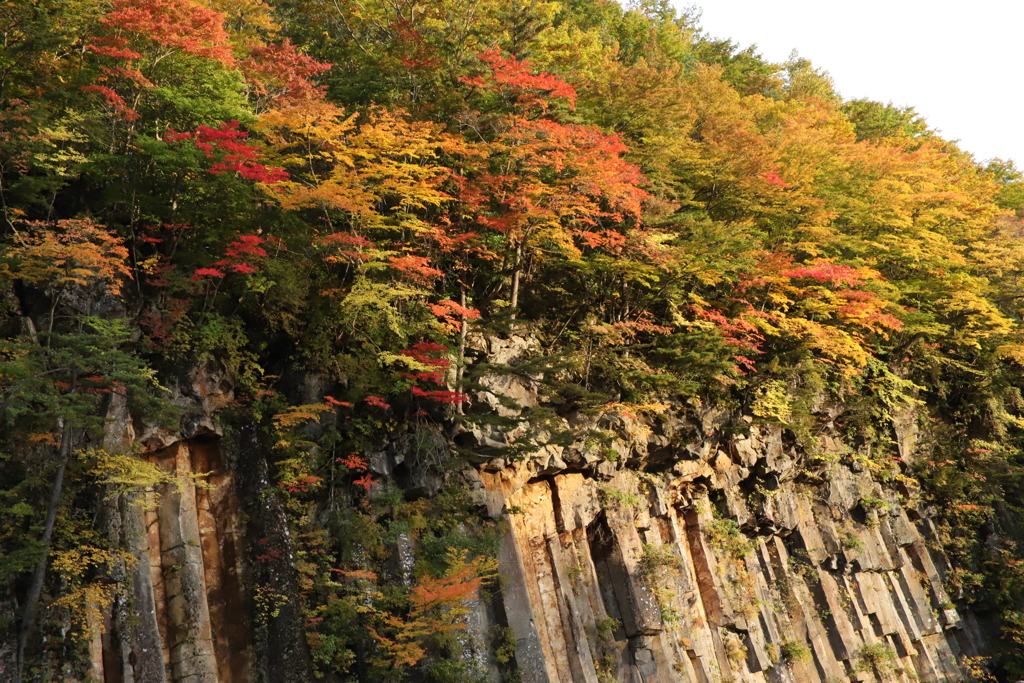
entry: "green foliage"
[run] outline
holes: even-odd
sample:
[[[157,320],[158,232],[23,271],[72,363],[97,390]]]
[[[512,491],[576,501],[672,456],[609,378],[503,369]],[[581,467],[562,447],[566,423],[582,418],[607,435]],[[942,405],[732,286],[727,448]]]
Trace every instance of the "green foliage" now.
[[[594,622],[593,628],[598,644],[598,652],[593,663],[599,679],[602,683],[611,683],[614,679],[614,667],[616,663],[615,635],[622,625],[619,620],[611,617],[605,617]]]
[[[599,489],[599,495],[602,505],[613,509],[628,508],[633,507],[639,504],[641,499],[638,495],[609,486],[604,486]]]
[[[522,677],[522,670],[514,664],[517,645],[517,640],[511,627],[493,626],[492,631],[492,649],[495,659],[502,671],[502,683],[518,683]]]
[[[458,683],[462,681],[469,681],[473,683],[483,683],[488,680],[486,676],[480,673],[473,662],[460,662],[449,660],[441,660],[430,664],[425,667],[425,673],[427,680],[436,683]]]
[[[872,670],[884,677],[890,673],[896,668],[894,662],[898,659],[895,650],[885,642],[862,646],[859,655],[861,662],[860,666],[865,670]]]
[[[409,519],[411,531],[421,544],[422,550],[418,559],[419,567],[436,572],[447,563],[446,557],[452,548],[467,552],[473,556],[496,557],[501,545],[501,527],[493,523],[482,523],[470,513],[466,492],[455,486],[441,492],[427,503],[425,499],[403,505],[399,518]]]
[[[741,558],[748,554],[752,549],[751,541],[744,535],[735,520],[717,518],[710,521],[705,528],[708,538],[715,548],[724,553],[736,558]]]
[[[857,551],[863,548],[865,544],[864,541],[854,534],[852,533],[847,533],[842,536],[840,540],[841,544],[844,549]]]
[[[895,107],[891,103],[887,105],[864,99],[858,99],[843,103],[843,111],[854,125],[858,139],[876,139],[890,137],[914,138],[931,134],[925,122],[911,107]]]
[[[1000,159],[994,159],[987,164],[986,170],[999,185],[996,201],[1001,208],[1012,210],[1019,215],[1024,209],[1024,175],[1017,169],[1012,161],[1004,161]]]
[[[787,641],[782,644],[780,652],[782,659],[789,663],[808,661],[812,659],[812,653],[809,647],[805,643],[797,641]]]
[[[669,575],[679,570],[682,565],[682,561],[670,547],[651,544],[644,544],[642,553],[637,565],[637,571],[638,577],[643,584],[653,588],[662,582]]]
[[[861,508],[867,512],[876,511],[880,511],[885,512],[889,511],[892,507],[889,503],[881,499],[869,496],[864,496],[860,498],[859,504]]]
[[[654,595],[660,610],[662,620],[667,624],[676,621],[680,618],[672,606],[672,602],[677,595],[666,585],[673,575],[677,575],[682,568],[682,560],[671,548],[663,545],[644,544],[642,553],[637,565],[637,576],[643,586],[650,590]]]

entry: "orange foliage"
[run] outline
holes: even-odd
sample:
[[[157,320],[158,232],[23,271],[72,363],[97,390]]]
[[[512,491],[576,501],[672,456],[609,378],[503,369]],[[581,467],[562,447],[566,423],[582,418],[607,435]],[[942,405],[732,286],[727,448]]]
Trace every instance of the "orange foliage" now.
[[[435,278],[443,275],[442,271],[429,266],[430,259],[426,257],[409,255],[403,256],[389,257],[389,265],[393,268],[404,274],[409,276],[412,280],[423,284],[427,284]]]
[[[480,312],[475,309],[465,307],[450,299],[446,299],[435,303],[427,303],[426,305],[433,315],[441,319],[445,324],[447,329],[454,332],[458,329],[463,321],[480,318]]]
[[[260,108],[293,106],[304,101],[323,99],[324,87],[312,85],[310,80],[331,68],[331,64],[316,61],[306,55],[299,54],[290,40],[286,39],[279,44],[259,45],[251,46],[251,56],[239,64],[255,92],[263,102]]]
[[[533,64],[527,60],[520,61],[513,57],[503,57],[498,50],[493,49],[479,53],[478,58],[487,65],[488,69],[482,76],[460,78],[461,82],[483,89],[499,93],[511,104],[530,114],[544,114],[551,108],[552,100],[563,99],[574,108],[577,96],[574,88],[557,76],[544,72],[536,73],[532,71]]]
[[[640,186],[646,180],[638,168],[622,157],[628,150],[618,136],[605,134],[595,127],[561,123],[546,117],[555,98],[574,103],[575,90],[555,76],[545,73],[531,73],[530,64],[488,52],[479,56],[491,69],[484,77],[462,79],[471,86],[502,95],[511,107],[510,113],[496,117],[492,124],[495,136],[488,146],[489,156],[469,166],[471,172],[459,180],[460,197],[468,214],[486,231],[505,235],[509,250],[516,252],[517,266],[525,251],[539,256],[554,247],[570,258],[577,258],[585,249],[621,253],[627,242],[626,218],[640,224],[642,204],[649,196]]]
[[[310,421],[315,422],[319,422],[321,413],[333,411],[333,407],[329,404],[310,404],[298,406],[291,406],[285,412],[274,415],[272,419],[277,429],[281,430],[297,426]]]
[[[32,282],[63,286],[70,284],[85,286],[102,282],[111,294],[120,294],[122,278],[132,278],[128,263],[128,252],[121,239],[90,219],[69,219],[50,224],[39,222],[25,222],[30,229],[8,253],[18,261],[14,269],[18,276]]]
[[[448,554],[449,568],[445,575],[439,578],[424,575],[410,591],[410,608],[407,618],[402,618],[370,608],[363,609],[371,613],[380,626],[368,629],[384,650],[393,667],[415,666],[425,654],[422,644],[429,637],[466,628],[461,620],[468,612],[464,602],[476,597],[481,584],[496,575],[497,561],[480,556],[467,563],[464,553],[450,549]]]
[[[100,21],[115,31],[133,34],[163,47],[181,51],[217,61],[229,66],[233,65],[234,61],[223,24],[223,15],[188,0],[115,0],[113,9]],[[112,45],[92,49],[109,56],[136,59],[142,56],[116,42]]]

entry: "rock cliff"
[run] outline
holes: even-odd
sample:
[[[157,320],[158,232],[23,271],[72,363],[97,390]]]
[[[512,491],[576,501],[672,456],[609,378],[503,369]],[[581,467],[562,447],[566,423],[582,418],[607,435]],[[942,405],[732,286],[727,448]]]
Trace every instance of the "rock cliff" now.
[[[935,529],[906,468],[923,447],[913,419],[904,414],[893,428],[901,457],[882,473],[828,427],[817,436],[818,448],[809,455],[782,426],[711,411],[682,412],[665,406],[639,415],[622,410],[587,416],[571,413],[538,424],[523,419],[508,427],[458,427],[449,435],[434,431],[435,446],[479,454],[477,464],[446,473],[407,456],[401,437],[368,456],[374,470],[415,497],[434,494],[445,480],[462,482],[481,517],[504,520],[499,590],[474,601],[465,617],[464,654],[488,680],[519,675],[524,682],[758,682],[913,681],[950,683],[967,680],[962,660],[986,654],[983,628],[971,613],[958,613],[943,585],[948,566]],[[90,653],[96,681],[182,683],[311,680],[288,520],[272,492],[270,463],[253,424],[243,422],[226,440],[210,416],[232,391],[211,368],[199,368],[177,398],[188,411],[180,434],[153,429],[137,435],[122,405],[111,404],[107,448],[139,441],[162,469],[186,475],[181,487],[164,490],[153,510],[116,502],[108,505],[108,532],[126,545],[138,561],[127,568],[133,592],[114,606]],[[487,376],[474,398],[473,410],[516,419],[543,402],[542,394],[527,375]],[[529,339],[477,340],[478,352],[491,363],[512,364],[532,348]],[[516,643],[499,665],[490,643],[496,628],[510,628]],[[402,536],[390,551],[407,572],[415,547]],[[512,457],[495,456],[525,437],[533,450]],[[571,442],[551,438],[555,431],[572,435]]]
[[[605,479],[567,471],[535,478],[512,468],[482,475],[484,485],[514,511],[501,562],[509,582],[504,607],[520,644],[516,653],[526,681],[783,681],[890,680],[961,681],[958,656],[979,654],[982,641],[972,620],[959,616],[943,589],[944,559],[932,550],[935,541],[927,516],[883,492],[868,473],[857,474],[839,463],[820,484],[798,483],[778,428],[726,442],[708,440],[695,458],[678,461],[659,475],[622,470]]]

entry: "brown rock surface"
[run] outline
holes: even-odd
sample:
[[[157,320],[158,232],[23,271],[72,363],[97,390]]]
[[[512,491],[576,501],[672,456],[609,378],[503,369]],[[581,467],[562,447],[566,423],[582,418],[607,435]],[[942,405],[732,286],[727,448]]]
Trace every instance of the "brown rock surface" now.
[[[585,682],[814,683],[893,680],[950,683],[961,680],[958,658],[984,654],[982,630],[974,616],[957,614],[942,585],[948,562],[936,548],[929,513],[878,484],[836,436],[822,435],[823,456],[811,469],[778,426],[757,426],[746,418],[742,435],[723,436],[724,413],[711,412],[689,421],[662,414],[657,422],[624,415],[563,419],[565,432],[599,430],[608,438],[599,445],[580,437],[570,446],[547,443],[557,427],[489,427],[455,433],[468,447],[481,449],[481,466],[458,471],[481,515],[509,520],[500,553],[501,591],[493,604],[478,599],[468,610],[467,629],[481,642],[495,626],[510,626],[517,638],[515,661],[525,683]],[[264,647],[281,650],[258,665],[246,605],[245,538],[260,508],[251,503],[268,484],[267,464],[231,470],[209,412],[231,395],[216,371],[201,367],[176,394],[193,411],[180,434],[148,429],[137,440],[152,449],[148,457],[166,470],[185,476],[181,490],[167,489],[154,510],[121,506],[108,525],[139,560],[131,570],[137,623],[115,610],[108,619],[111,632],[93,642],[93,673],[111,683],[242,683],[266,679],[270,672],[302,668],[302,629],[289,631],[292,641],[271,637]],[[520,413],[497,399],[510,396],[522,408],[542,402],[530,378],[508,376],[484,383],[478,402],[506,418]],[[107,448],[127,450],[136,436],[124,405],[112,405]],[[529,339],[481,340],[494,361],[512,363],[530,347]],[[921,439],[912,415],[901,413],[895,426],[902,457],[909,460]],[[529,433],[539,445],[520,459],[493,457],[495,451]],[[887,648],[893,655],[892,671],[879,673],[866,663],[864,647]],[[480,644],[468,644],[492,680],[501,675]],[[381,451],[373,469],[379,476],[391,476],[392,457]],[[281,510],[271,510],[265,524],[286,529]],[[254,431],[245,448],[259,450]],[[308,671],[296,672],[294,681],[307,680]],[[283,553],[282,569],[290,568],[290,555]],[[290,604],[295,624],[302,615]]]
[[[976,633],[968,633],[942,588],[941,572],[921,535],[928,518],[918,510],[911,518],[896,500],[866,514],[858,507],[862,498],[885,496],[868,474],[837,462],[818,482],[796,483],[793,453],[784,453],[777,431],[754,428],[750,435],[716,447],[690,445],[677,451],[700,454],[653,476],[614,466],[610,475],[597,468],[548,474],[550,465],[527,460],[482,474],[489,507],[500,507],[499,499],[515,510],[502,560],[510,580],[503,597],[520,645],[519,664],[529,681],[667,681],[832,683],[837,680],[880,681],[882,676],[865,663],[864,647],[888,648],[894,658],[889,680],[952,683],[961,679],[957,658],[983,650]],[[641,563],[649,546],[677,556],[678,567],[664,571],[657,590],[642,579]],[[650,438],[625,420],[618,427],[619,452],[636,453],[630,438]]]

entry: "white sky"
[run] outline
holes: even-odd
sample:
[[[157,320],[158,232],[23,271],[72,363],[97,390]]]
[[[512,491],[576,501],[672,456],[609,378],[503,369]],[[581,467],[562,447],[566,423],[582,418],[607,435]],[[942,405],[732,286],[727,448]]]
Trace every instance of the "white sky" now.
[[[829,72],[844,99],[865,98],[911,106],[947,139],[960,140],[960,146],[981,161],[994,157],[1014,160],[1018,167],[1024,167],[1024,58],[1024,0],[886,0],[674,0],[680,8],[693,2],[702,10],[700,24],[709,36],[730,39],[744,47],[756,43],[759,53],[771,62],[784,62],[794,48],[818,68]]]

